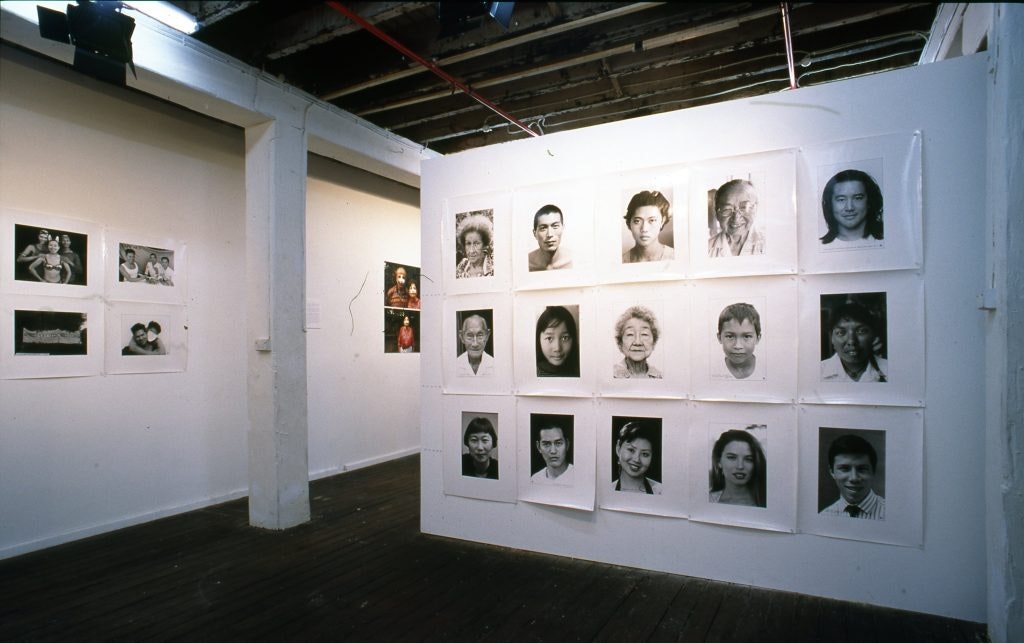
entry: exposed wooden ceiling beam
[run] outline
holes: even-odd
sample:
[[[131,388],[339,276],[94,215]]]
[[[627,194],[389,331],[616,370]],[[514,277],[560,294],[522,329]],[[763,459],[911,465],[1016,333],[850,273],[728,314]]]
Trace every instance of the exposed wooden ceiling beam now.
[[[308,10],[293,15],[275,26],[275,37],[268,46],[269,52],[265,56],[270,60],[277,60],[358,31],[362,29],[350,20],[325,5],[319,5]],[[353,8],[367,21],[373,23],[380,23],[433,4],[425,2],[367,2],[352,4]]]

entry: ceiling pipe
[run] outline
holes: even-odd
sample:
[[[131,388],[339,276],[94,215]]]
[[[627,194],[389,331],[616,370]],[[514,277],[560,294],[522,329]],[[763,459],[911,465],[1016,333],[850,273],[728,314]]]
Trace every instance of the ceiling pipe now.
[[[341,13],[376,37],[395,49],[405,56],[421,64],[443,80],[464,93],[531,136],[540,136],[540,134],[500,108],[494,103],[478,94],[467,85],[442,69],[437,65],[417,54],[364,19],[341,2],[333,1],[328,1],[326,5]]]
[[[785,2],[781,2],[780,7],[782,18],[786,54],[790,85],[790,89],[794,89],[798,88],[795,70],[794,54],[791,29],[790,24],[789,3]]]

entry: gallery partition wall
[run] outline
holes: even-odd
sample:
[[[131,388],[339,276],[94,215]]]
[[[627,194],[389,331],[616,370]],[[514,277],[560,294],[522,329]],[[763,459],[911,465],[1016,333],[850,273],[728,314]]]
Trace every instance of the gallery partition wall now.
[[[976,620],[985,620],[984,457],[984,321],[974,299],[984,280],[985,57],[977,56],[870,77],[579,130],[430,160],[423,164],[422,230],[424,289],[423,335],[442,339],[422,352],[422,525],[425,532],[527,549]]]

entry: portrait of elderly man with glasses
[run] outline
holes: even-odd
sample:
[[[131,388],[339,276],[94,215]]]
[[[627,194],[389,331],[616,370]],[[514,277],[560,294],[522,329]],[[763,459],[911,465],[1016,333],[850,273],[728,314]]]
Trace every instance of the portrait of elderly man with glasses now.
[[[463,315],[458,335],[461,346],[463,350],[456,359],[456,376],[464,377],[494,376],[494,357],[486,352],[491,333],[488,322],[484,315],[491,311],[466,311]]]
[[[749,180],[735,179],[725,183],[716,191],[714,199],[714,218],[717,223],[718,233],[712,228],[708,244],[708,257],[764,255],[764,236],[754,225],[757,210],[758,198],[756,188]]]

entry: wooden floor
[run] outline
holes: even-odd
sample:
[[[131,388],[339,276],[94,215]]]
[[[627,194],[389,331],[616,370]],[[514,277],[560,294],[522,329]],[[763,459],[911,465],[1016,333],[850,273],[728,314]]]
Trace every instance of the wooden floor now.
[[[0,562],[0,641],[182,640],[523,641],[724,641],[862,643],[876,641],[985,642],[984,626],[955,620],[570,559],[419,534],[419,458],[414,456],[311,483],[313,522],[281,533],[248,528],[246,500],[231,502]]]

